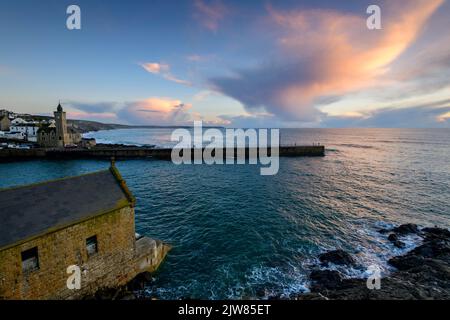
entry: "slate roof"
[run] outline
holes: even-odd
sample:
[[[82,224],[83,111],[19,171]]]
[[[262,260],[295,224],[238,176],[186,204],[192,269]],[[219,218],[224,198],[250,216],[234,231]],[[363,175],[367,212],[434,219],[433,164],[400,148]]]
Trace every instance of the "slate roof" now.
[[[0,189],[0,250],[55,230],[80,222],[125,206],[134,205],[134,199],[120,175],[115,167],[111,167],[110,169],[89,174],[9,189]]]
[[[47,125],[45,125],[41,126],[38,130],[38,134],[40,132],[44,132],[48,133],[52,131],[56,131],[56,127],[51,127]]]

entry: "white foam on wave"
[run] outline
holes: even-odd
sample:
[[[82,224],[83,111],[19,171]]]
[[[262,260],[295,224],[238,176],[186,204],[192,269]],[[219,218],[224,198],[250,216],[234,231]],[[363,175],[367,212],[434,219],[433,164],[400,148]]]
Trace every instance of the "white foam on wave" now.
[[[309,292],[307,277],[304,270],[291,265],[282,269],[279,267],[273,267],[261,266],[253,267],[246,276],[247,281],[247,285],[253,288],[260,288],[256,295],[258,299],[268,299],[272,297],[287,299],[297,294]]]
[[[368,278],[372,273],[368,267],[374,266],[378,267],[381,272],[381,277],[385,277],[396,269],[387,263],[391,258],[405,254],[419,245],[423,239],[421,236],[414,234],[399,236],[399,240],[406,245],[402,248],[395,247],[393,243],[387,239],[389,232],[384,234],[379,232],[380,229],[392,229],[394,225],[386,223],[379,223],[374,226],[363,228],[358,230],[362,238],[366,239],[370,239],[370,246],[358,245],[355,249],[357,253],[352,255],[356,261],[356,266],[353,267],[331,264],[327,266],[321,266],[317,258],[311,261],[322,270],[335,270],[341,273],[344,278]]]

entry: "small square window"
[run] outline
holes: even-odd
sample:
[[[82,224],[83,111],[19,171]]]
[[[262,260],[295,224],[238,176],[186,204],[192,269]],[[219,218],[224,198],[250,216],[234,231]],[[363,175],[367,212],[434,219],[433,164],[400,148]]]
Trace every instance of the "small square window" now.
[[[39,262],[38,251],[37,247],[34,247],[21,253],[22,262],[22,266],[23,272],[30,272],[35,271],[39,269]]]
[[[97,253],[98,251],[98,249],[97,236],[93,236],[86,239],[86,246],[88,257],[89,257]]]

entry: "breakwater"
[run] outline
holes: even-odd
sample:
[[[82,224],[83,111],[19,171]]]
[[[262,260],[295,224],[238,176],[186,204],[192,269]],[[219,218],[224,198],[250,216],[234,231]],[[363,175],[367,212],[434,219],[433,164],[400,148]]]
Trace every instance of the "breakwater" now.
[[[80,148],[70,149],[43,148],[25,149],[4,149],[0,150],[0,161],[8,161],[40,159],[44,158],[53,159],[80,159],[101,158],[108,159],[112,157],[119,159],[146,158],[150,158],[167,160],[171,159],[172,148],[125,147],[118,147],[96,147],[89,149],[84,149]],[[284,157],[321,156],[325,156],[325,147],[321,145],[316,145],[312,146],[279,146],[279,156]],[[260,148],[243,148],[239,149],[235,148],[234,153],[235,157],[240,151],[247,158],[253,155],[260,155]],[[222,153],[225,158],[228,150],[224,148]],[[268,155],[271,156],[271,150],[268,148]],[[191,149],[192,156],[195,150]],[[180,154],[184,151],[180,149]]]

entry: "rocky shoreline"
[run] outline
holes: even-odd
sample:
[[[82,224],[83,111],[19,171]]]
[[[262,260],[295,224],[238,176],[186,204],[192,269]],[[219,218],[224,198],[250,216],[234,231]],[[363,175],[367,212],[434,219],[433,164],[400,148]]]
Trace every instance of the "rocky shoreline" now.
[[[419,229],[417,225],[411,224],[405,224],[394,228],[378,230],[384,235],[397,247],[402,248],[406,245],[401,241],[402,236],[414,234],[419,236],[423,239],[420,245],[403,255],[394,257],[389,260],[388,264],[397,269],[387,276],[380,279],[380,289],[367,289],[367,279],[349,278],[344,278],[342,274],[336,270],[322,269],[317,268],[310,273],[311,287],[311,292],[297,296],[296,300],[368,300],[385,300],[436,299],[450,299],[450,230],[435,227]],[[356,266],[355,259],[348,253],[342,250],[335,250],[319,255],[322,266],[333,264],[351,268]]]
[[[378,230],[396,247],[405,248],[402,237],[413,234],[419,236],[423,239],[421,244],[403,255],[392,257],[387,263],[397,270],[380,279],[380,289],[367,289],[367,278],[345,278],[338,270],[326,268],[333,265],[343,268],[359,268],[355,259],[352,255],[342,250],[335,250],[324,253],[318,256],[320,263],[311,272],[309,276],[311,284],[309,293],[300,294],[293,299],[298,300],[400,300],[423,299],[450,299],[450,230],[435,227],[419,229],[418,225],[410,224],[405,224],[394,228]],[[94,296],[85,297],[85,299],[108,300],[151,300],[156,299],[142,294],[146,285],[152,282],[152,274],[143,272],[125,286],[115,288],[101,289]]]
[[[132,280],[130,282],[123,286],[112,288],[102,288],[97,291],[94,295],[87,296],[82,299],[84,300],[154,300],[154,298],[146,296],[140,293],[144,290],[146,284],[150,283],[152,280],[152,274],[148,272],[145,272],[138,275]]]

